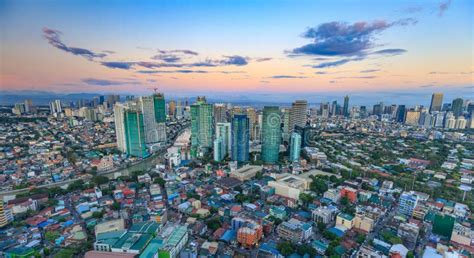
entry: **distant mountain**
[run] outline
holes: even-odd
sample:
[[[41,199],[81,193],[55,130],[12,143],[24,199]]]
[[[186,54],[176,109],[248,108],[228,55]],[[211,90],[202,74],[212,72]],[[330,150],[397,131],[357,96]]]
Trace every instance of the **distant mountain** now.
[[[12,105],[16,103],[22,102],[27,99],[31,99],[34,105],[46,105],[50,102],[56,99],[59,99],[67,102],[72,101],[76,101],[82,99],[91,99],[95,96],[101,95],[96,93],[78,93],[64,94],[46,91],[0,91],[0,105]]]

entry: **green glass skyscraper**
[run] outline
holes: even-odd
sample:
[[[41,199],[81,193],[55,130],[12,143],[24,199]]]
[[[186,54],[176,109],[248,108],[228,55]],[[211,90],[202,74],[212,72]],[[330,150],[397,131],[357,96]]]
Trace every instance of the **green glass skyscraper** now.
[[[166,122],[166,108],[164,94],[160,93],[155,93],[153,96],[154,107],[155,119],[157,123],[162,123]]]
[[[452,111],[454,115],[456,118],[462,115],[463,113],[463,99],[459,98],[457,98],[452,101]]]
[[[265,163],[274,163],[278,161],[279,155],[279,151],[281,140],[281,122],[280,111],[278,106],[265,106],[263,110],[262,129],[262,147],[261,151],[262,159]]]
[[[212,148],[213,144],[214,125],[213,124],[213,113],[214,109],[212,104],[207,104],[205,97],[198,97],[198,98],[195,104],[191,105],[191,154],[193,157],[197,157],[200,151],[207,151],[204,149],[208,149]]]
[[[144,157],[147,155],[145,141],[145,137],[143,117],[142,113],[140,111],[126,110],[124,113],[124,123],[126,146],[126,150],[129,155],[137,157]]]

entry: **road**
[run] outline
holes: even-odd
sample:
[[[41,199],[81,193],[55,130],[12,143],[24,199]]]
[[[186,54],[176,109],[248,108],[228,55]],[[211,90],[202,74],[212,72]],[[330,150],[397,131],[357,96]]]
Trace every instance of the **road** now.
[[[123,168],[119,168],[112,170],[103,172],[97,174],[104,175],[109,177],[113,177],[118,173],[122,175],[129,175],[131,172],[141,170],[147,169],[155,165],[162,159],[162,155],[166,152],[168,148],[172,146],[177,138],[181,134],[189,127],[189,123],[185,123],[171,138],[166,146],[151,156],[147,158],[137,162],[128,167]],[[85,178],[75,178],[57,182],[35,186],[35,189],[49,188],[56,187],[60,187]],[[0,192],[0,200],[5,196],[11,196],[27,192],[31,189],[29,188],[25,188],[21,189],[18,189]]]

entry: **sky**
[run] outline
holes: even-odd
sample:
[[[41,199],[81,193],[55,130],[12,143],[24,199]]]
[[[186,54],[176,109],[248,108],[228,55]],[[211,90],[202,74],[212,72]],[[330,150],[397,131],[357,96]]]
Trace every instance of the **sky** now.
[[[429,94],[433,92],[442,92],[450,96],[474,98],[473,72],[474,68],[474,1],[467,0],[415,1],[346,0],[334,1],[263,1],[127,1],[115,0],[76,1],[0,0],[0,88],[4,91],[50,91],[62,93],[89,92],[130,94],[139,95],[152,93],[154,89],[174,95],[188,95],[197,94],[229,96],[300,96],[353,94],[360,96],[378,94],[390,99],[412,94]]]

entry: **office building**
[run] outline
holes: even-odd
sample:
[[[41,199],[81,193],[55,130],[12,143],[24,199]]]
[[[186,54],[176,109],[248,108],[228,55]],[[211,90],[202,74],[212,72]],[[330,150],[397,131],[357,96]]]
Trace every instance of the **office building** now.
[[[443,94],[441,93],[433,93],[432,95],[430,107],[429,112],[432,113],[437,111],[437,112],[441,111],[442,104],[443,98]]]
[[[295,162],[299,161],[301,151],[302,139],[301,135],[295,132],[294,131],[291,135],[290,148],[290,161]]]
[[[49,107],[50,105],[50,112],[53,116],[57,116],[58,114],[62,112],[62,104],[60,100],[55,100],[51,102],[50,101]]]
[[[418,200],[418,196],[410,193],[408,192],[403,192],[400,197],[398,211],[401,214],[411,217],[416,206],[417,206]]]
[[[420,115],[420,111],[410,110],[409,109],[406,113],[405,124],[410,125],[418,125],[419,123]]]
[[[221,137],[222,141],[223,147],[225,151],[224,157],[226,155],[230,155],[232,146],[232,138],[231,123],[224,122],[226,123],[217,123],[216,126],[216,139]]]
[[[249,162],[249,143],[250,139],[249,126],[249,120],[247,115],[235,114],[232,119],[232,140],[231,157],[233,161],[245,162]]]
[[[288,133],[290,133],[294,130],[295,126],[298,126],[303,127],[306,125],[307,111],[308,104],[306,100],[296,100],[296,101],[292,103],[292,107],[289,111],[289,129]]]
[[[218,162],[222,161],[225,156],[226,151],[223,145],[223,139],[219,137],[214,140],[213,147],[213,155],[214,161]]]
[[[138,102],[141,113],[143,115],[143,119],[145,136],[145,144],[151,144],[159,142],[162,142],[166,140],[166,129],[165,125],[166,117],[164,107],[164,100],[161,95],[156,94],[152,96],[146,96],[140,97]]]
[[[206,103],[205,97],[198,97],[196,103],[191,106],[191,155],[194,157],[201,156],[211,148],[212,148],[214,132],[214,112],[213,105]]]
[[[166,121],[166,106],[165,101],[164,94],[160,93],[156,93],[154,94],[153,95],[153,106],[155,122],[158,123],[165,123]]]
[[[399,105],[396,112],[396,122],[400,123],[404,123],[405,121],[406,112],[406,108],[405,105]]]
[[[281,120],[279,108],[276,106],[265,106],[263,110],[262,131],[262,147],[261,152],[262,160],[266,163],[274,163],[278,161],[279,157],[279,151],[281,140]]]
[[[126,147],[125,126],[124,120],[125,114],[125,112],[128,107],[122,104],[119,103],[114,105],[114,119],[115,129],[117,144],[117,148],[122,152],[126,152]]]
[[[214,105],[214,116],[215,124],[219,123],[223,123],[227,122],[227,110],[225,104],[221,103],[219,103]]]
[[[457,98],[452,101],[451,111],[452,109],[453,114],[455,117],[456,118],[462,115],[463,113],[463,99],[461,98]]]
[[[344,98],[344,100],[343,113],[344,117],[349,117],[349,96],[346,95]]]
[[[1,228],[7,225],[12,222],[13,222],[14,218],[12,213],[10,209],[5,205],[4,206],[3,200],[0,200],[0,228]]]
[[[145,134],[143,118],[143,114],[139,111],[129,110],[124,111],[124,120],[126,151],[129,155],[142,158],[147,155],[145,141]]]
[[[380,104],[375,104],[373,107],[373,115],[375,115],[379,117],[382,115],[384,108],[383,102],[378,103]]]

